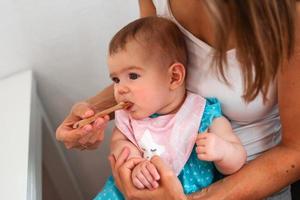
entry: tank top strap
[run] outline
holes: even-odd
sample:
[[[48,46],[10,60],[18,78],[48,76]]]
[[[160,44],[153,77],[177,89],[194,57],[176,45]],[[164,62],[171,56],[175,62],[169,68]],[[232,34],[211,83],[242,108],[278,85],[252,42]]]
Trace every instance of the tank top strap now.
[[[168,18],[170,19],[171,17],[171,13],[169,11],[169,0],[153,0],[153,3],[156,9],[156,14],[159,16],[163,17]]]

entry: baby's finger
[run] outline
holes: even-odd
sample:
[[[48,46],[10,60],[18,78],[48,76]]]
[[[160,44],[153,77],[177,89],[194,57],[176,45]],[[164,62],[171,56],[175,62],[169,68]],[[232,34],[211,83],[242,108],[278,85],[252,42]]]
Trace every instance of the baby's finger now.
[[[145,186],[149,189],[151,189],[152,188],[150,183],[145,177],[142,173],[137,173],[136,176],[139,181]]]
[[[147,179],[149,183],[153,186],[152,183],[154,180],[150,173],[146,167],[144,167],[144,169],[143,167],[141,171],[143,175],[146,179]]]
[[[198,146],[205,147],[207,142],[207,139],[200,139],[196,141],[196,145]]]
[[[207,160],[207,154],[197,154],[198,159],[201,160]]]
[[[201,146],[197,146],[199,147],[196,147],[196,153],[199,154],[205,154],[206,153],[206,149]]]
[[[148,170],[152,176],[154,180],[158,181],[160,178],[160,176],[155,166],[151,163],[146,166]]]
[[[201,133],[197,135],[197,140],[202,140],[207,139],[207,133]]]
[[[145,188],[143,184],[140,182],[138,178],[134,177],[133,180],[132,179],[134,185],[139,189],[144,189]]]

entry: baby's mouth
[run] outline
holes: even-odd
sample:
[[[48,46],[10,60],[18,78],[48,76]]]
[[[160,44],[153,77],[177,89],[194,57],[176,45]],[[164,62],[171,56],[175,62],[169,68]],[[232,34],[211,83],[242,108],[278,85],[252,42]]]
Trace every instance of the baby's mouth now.
[[[131,107],[132,109],[133,103],[131,102],[125,102],[124,110],[129,111],[130,111]]]

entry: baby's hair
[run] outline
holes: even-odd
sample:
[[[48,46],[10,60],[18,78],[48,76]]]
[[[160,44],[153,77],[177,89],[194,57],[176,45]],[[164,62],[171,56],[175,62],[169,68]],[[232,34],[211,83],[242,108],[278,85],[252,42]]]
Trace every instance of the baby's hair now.
[[[144,17],[136,20],[130,23],[117,32],[114,36],[110,42],[109,47],[109,55],[112,55],[122,50],[126,49],[126,44],[131,41],[134,40],[138,42],[144,46],[146,51],[149,51],[150,55],[154,53],[159,56],[166,60],[171,64],[175,62],[179,62],[186,66],[187,62],[187,53],[185,41],[184,37],[182,33],[176,25],[171,21],[167,19],[160,17]]]

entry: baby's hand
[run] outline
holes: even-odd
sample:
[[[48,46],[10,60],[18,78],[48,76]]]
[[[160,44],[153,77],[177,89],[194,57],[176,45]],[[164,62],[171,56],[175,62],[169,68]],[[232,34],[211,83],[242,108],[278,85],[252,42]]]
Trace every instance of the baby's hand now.
[[[218,161],[222,160],[224,156],[224,152],[226,151],[227,142],[215,134],[213,133],[209,133],[205,132],[207,133],[202,133],[198,134],[196,141],[196,146],[197,144],[196,150],[197,156],[200,160],[211,161]]]
[[[159,173],[158,172],[156,168],[150,161],[146,160],[145,160],[143,161],[142,161],[138,164],[135,167],[132,172],[132,180],[134,185],[139,189],[143,189],[146,187],[149,189],[154,189],[158,187],[159,186],[157,181],[160,179]]]

